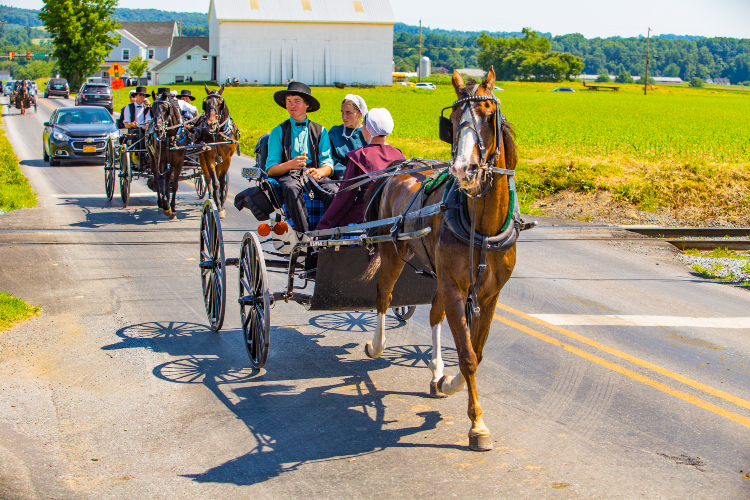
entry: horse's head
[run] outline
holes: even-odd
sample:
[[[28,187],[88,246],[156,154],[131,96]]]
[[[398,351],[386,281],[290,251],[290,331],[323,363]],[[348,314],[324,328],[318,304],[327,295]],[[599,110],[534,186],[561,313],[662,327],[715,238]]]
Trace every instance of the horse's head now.
[[[205,114],[205,122],[209,131],[214,132],[220,123],[225,119],[225,115],[228,115],[228,111],[223,97],[224,85],[222,85],[219,91],[211,90],[204,84],[207,95],[203,103],[203,107]]]
[[[151,128],[157,140],[162,140],[167,134],[170,127],[177,124],[180,120],[178,108],[169,92],[165,91],[159,94],[152,91],[152,95],[153,103],[151,107],[152,123]]]
[[[452,80],[458,99],[453,105],[450,119],[452,127],[452,153],[451,172],[457,179],[461,187],[469,193],[481,192],[484,182],[491,176],[488,171],[497,156],[501,156],[502,142],[497,140],[500,136],[498,128],[502,122],[498,118],[499,102],[495,100],[493,93],[495,78],[494,68],[490,67],[484,81],[480,84],[473,82],[465,84],[460,74],[455,70]]]

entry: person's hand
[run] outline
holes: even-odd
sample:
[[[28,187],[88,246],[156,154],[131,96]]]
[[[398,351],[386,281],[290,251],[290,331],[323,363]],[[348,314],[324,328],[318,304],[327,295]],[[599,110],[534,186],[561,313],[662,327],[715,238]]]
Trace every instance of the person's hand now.
[[[307,163],[307,155],[300,155],[289,161],[290,170],[303,170]]]
[[[322,168],[310,168],[306,170],[305,169],[305,173],[317,181],[322,179],[324,176],[322,172]]]

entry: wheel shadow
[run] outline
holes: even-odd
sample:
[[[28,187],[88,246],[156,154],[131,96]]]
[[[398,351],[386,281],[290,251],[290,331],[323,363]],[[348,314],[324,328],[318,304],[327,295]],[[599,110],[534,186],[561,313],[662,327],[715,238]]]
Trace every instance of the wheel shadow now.
[[[102,349],[146,349],[180,358],[155,367],[152,374],[159,379],[180,384],[200,384],[208,388],[250,431],[250,452],[207,470],[185,475],[197,482],[252,485],[301,468],[310,463],[343,460],[396,447],[419,447],[461,449],[459,445],[414,444],[405,439],[414,434],[434,429],[442,418],[438,411],[427,411],[416,414],[420,421],[387,421],[385,398],[389,396],[429,398],[428,393],[388,391],[377,388],[370,374],[394,365],[423,367],[429,359],[429,346],[408,346],[392,347],[379,359],[360,358],[361,346],[358,342],[328,347],[319,341],[324,335],[306,333],[307,325],[272,328],[268,367],[272,366],[272,372],[252,370],[243,347],[241,331],[235,330],[218,334],[199,324],[182,322],[134,324],[118,330],[120,341]]]

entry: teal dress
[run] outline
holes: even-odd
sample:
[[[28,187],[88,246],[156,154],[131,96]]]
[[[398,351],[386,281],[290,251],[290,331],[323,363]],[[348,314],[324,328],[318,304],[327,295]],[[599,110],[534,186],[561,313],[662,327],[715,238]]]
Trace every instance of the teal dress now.
[[[331,155],[334,163],[333,172],[330,178],[335,179],[341,179],[346,169],[346,154],[352,151],[359,149],[368,144],[364,139],[361,128],[359,128],[352,132],[352,129],[346,128],[343,124],[332,127],[329,132],[329,137],[331,145]],[[350,137],[343,137],[345,132],[346,136],[352,135]]]

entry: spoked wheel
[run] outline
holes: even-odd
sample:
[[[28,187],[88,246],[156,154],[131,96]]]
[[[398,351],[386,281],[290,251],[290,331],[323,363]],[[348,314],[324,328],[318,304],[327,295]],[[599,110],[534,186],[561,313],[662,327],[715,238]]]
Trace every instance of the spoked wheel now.
[[[201,175],[195,178],[195,188],[196,192],[200,199],[203,199],[206,193],[206,186],[204,178],[202,174]]]
[[[110,138],[107,144],[105,150],[104,168],[105,186],[105,190],[108,200],[111,201],[114,193],[115,175],[114,147]]]
[[[122,146],[120,151],[119,160],[119,182],[121,199],[125,207],[128,207],[130,192],[130,186],[132,179],[131,167],[130,162],[130,157],[126,146]]]
[[[410,306],[406,307],[391,308],[397,319],[403,322],[405,322],[412,317],[416,309],[416,306]]]
[[[248,354],[253,368],[259,369],[263,367],[267,359],[270,337],[270,296],[265,262],[262,253],[260,241],[254,232],[247,232],[243,239],[239,261],[239,299],[242,329]]]
[[[211,328],[215,331],[219,331],[223,324],[226,300],[226,266],[222,233],[217,209],[212,200],[206,200],[202,212],[201,224],[200,255],[200,263],[202,284],[205,308]]]

